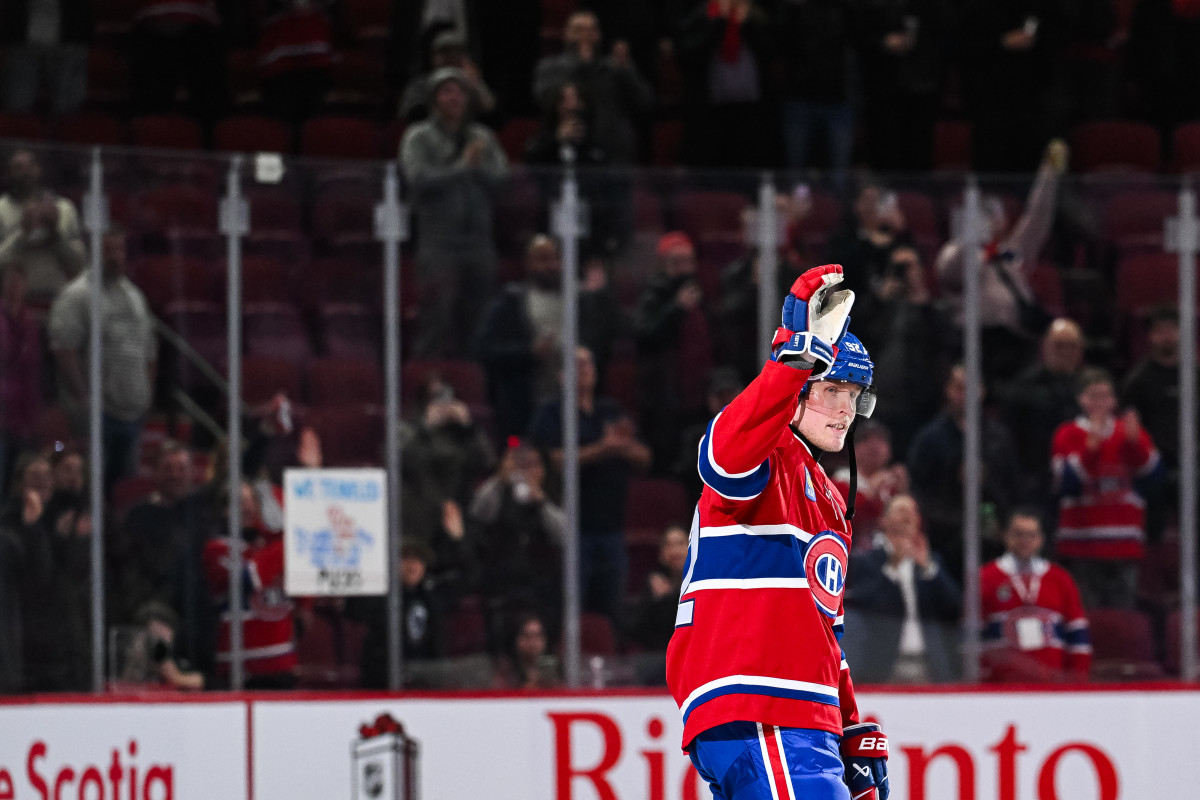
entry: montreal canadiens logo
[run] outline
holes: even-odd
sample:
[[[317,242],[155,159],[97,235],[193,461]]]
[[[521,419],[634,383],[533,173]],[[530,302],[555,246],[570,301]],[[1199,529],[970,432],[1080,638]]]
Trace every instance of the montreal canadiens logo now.
[[[848,554],[844,543],[839,536],[830,532],[826,532],[811,540],[805,552],[805,572],[809,588],[816,604],[824,614],[830,617],[836,617],[845,585]]]

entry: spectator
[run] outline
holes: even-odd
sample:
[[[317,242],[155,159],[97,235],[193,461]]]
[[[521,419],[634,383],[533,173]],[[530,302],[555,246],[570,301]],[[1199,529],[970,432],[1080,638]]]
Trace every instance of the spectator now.
[[[443,67],[431,76],[430,85],[434,98],[431,118],[408,127],[401,144],[400,158],[410,184],[418,232],[417,271],[422,304],[415,352],[424,357],[461,355],[474,332],[469,322],[478,318],[478,297],[487,296],[495,279],[496,259],[492,228],[491,192],[506,179],[510,167],[492,131],[471,120],[468,109],[470,82],[460,69]]]
[[[689,551],[689,532],[681,526],[673,524],[662,533],[659,543],[658,563],[649,575],[638,601],[631,614],[631,624],[626,635],[631,643],[646,650],[665,653],[670,639],[674,631],[681,587]],[[660,681],[665,684],[665,671],[660,677]],[[665,670],[665,660],[662,665]]]
[[[1074,581],[1066,570],[1039,556],[1044,542],[1039,510],[1019,507],[1010,517],[1004,533],[1005,554],[980,568],[981,612],[983,623],[982,679],[993,682],[1017,682],[1087,681],[1091,657],[1089,625]]]
[[[239,497],[232,500],[241,503],[242,534],[240,543],[242,550],[243,611],[242,615],[245,681],[245,689],[282,690],[294,688],[296,682],[295,605],[284,592],[284,546],[280,535],[262,529],[256,494],[249,484],[241,483]],[[231,562],[229,557],[231,541],[228,537],[212,538],[204,545],[203,562],[212,601],[222,612],[216,644],[218,675],[228,678],[231,656],[230,623],[227,611]]]
[[[124,668],[120,676],[120,683],[140,684],[144,687],[155,686],[168,690],[199,691],[205,687],[205,677],[201,672],[188,669],[187,663],[178,657],[175,645],[180,620],[171,607],[155,602],[149,602],[142,606],[135,616],[137,631],[124,658]]]
[[[1090,367],[1079,374],[1077,400],[1082,413],[1077,419],[1061,424],[1052,439],[1052,462],[1055,494],[1059,497],[1057,556],[1064,561],[1078,585],[1086,608],[1134,608],[1139,563],[1144,556],[1145,520],[1143,495],[1162,478],[1161,458],[1148,433],[1142,427],[1136,410],[1128,409],[1118,419],[1115,389],[1110,374]]]
[[[487,372],[492,405],[496,412],[499,431],[502,435],[515,435],[526,431],[534,406],[558,392],[557,374],[561,366],[562,304],[562,268],[560,247],[556,240],[544,234],[538,234],[531,238],[525,252],[525,281],[507,285],[502,293],[490,302],[483,313],[476,351]],[[581,342],[598,355],[601,368],[616,335],[621,311],[608,286],[603,264],[591,263],[579,295],[578,331]]]
[[[595,116],[580,84],[572,80],[553,86],[547,99],[541,129],[525,144],[525,163],[541,165],[575,165],[596,166],[608,163],[608,153],[597,140]]]
[[[891,445],[891,431],[884,425],[872,418],[859,420],[855,428],[854,442],[857,476],[857,484],[854,523],[855,530],[867,534],[873,534],[878,528],[885,509],[893,497],[907,494],[909,489],[908,471],[903,463],[893,463],[893,451]],[[849,498],[851,472],[849,467],[841,467],[831,477],[844,497]],[[859,536],[856,543],[869,545],[870,541],[866,536]]]
[[[640,416],[654,454],[656,469],[667,469],[672,462],[681,432],[688,424],[701,420],[704,410],[705,389],[713,363],[708,315],[702,290],[696,276],[697,266],[694,246],[686,233],[673,232],[662,235],[657,246],[658,268],[647,280],[639,297],[633,327],[638,353]]]
[[[1164,306],[1151,311],[1147,318],[1147,353],[1127,374],[1122,389],[1122,404],[1137,411],[1147,432],[1161,454],[1164,468],[1163,480],[1157,490],[1150,488],[1151,496],[1147,498],[1146,516],[1147,536],[1152,541],[1158,538],[1165,526],[1168,514],[1178,506],[1180,452],[1179,409],[1179,323],[1177,310],[1172,306]]]
[[[961,577],[963,545],[964,437],[966,391],[966,372],[962,365],[953,366],[944,385],[944,409],[940,415],[917,432],[908,453],[907,461],[913,493],[927,521],[927,532],[932,546],[956,580]],[[985,546],[999,549],[995,539],[999,532],[990,521],[1004,518],[1018,501],[1020,473],[1015,448],[1006,427],[985,415],[981,420],[981,501],[983,505]]]
[[[0,7],[0,39],[5,49],[4,111],[23,113],[33,112],[40,89],[44,89],[51,113],[57,116],[73,112],[83,103],[87,92],[87,47],[92,34],[91,4],[82,0],[58,0],[54,3],[35,0],[13,0]]]
[[[686,163],[704,167],[734,167],[765,166],[775,147],[775,139],[769,132],[763,87],[770,71],[769,19],[762,7],[753,0],[715,0],[710,3],[698,3],[678,24],[675,40],[675,51],[685,80],[683,153]]]
[[[438,70],[448,67],[459,69],[470,84],[469,101],[469,114],[476,119],[486,120],[492,117],[497,109],[496,98],[485,81],[479,68],[472,59],[466,47],[466,39],[457,29],[444,29],[433,38],[429,55],[429,69],[411,79],[404,89],[397,114],[401,120],[413,122],[425,119],[432,112],[433,94],[430,82],[432,77]]]
[[[712,369],[707,390],[707,416],[685,428],[680,440],[676,458],[671,472],[686,487],[689,498],[700,498],[704,485],[697,468],[697,447],[707,431],[709,421],[716,417],[745,387],[746,383],[737,370],[726,365]]]
[[[478,487],[470,504],[469,517],[473,525],[474,548],[482,567],[479,585],[493,618],[490,626],[493,631],[504,630],[510,623],[513,610],[543,609],[547,621],[556,629],[561,615],[562,594],[561,551],[564,538],[565,517],[561,508],[548,498],[545,487],[546,471],[542,456],[535,447],[524,441],[509,447],[502,459],[498,471]]]
[[[903,244],[912,244],[907,221],[899,204],[896,193],[867,178],[861,185],[839,231],[828,241],[828,256],[836,263],[851,264],[854,268],[846,273],[847,286],[864,300],[869,300],[874,289],[887,276],[892,250]]]
[[[496,688],[532,690],[555,688],[562,684],[558,661],[548,650],[546,628],[540,617],[535,614],[527,614],[519,620],[505,652],[498,660],[493,683]]]
[[[39,326],[25,301],[27,281],[24,264],[15,260],[0,270],[0,496],[7,490],[9,471],[18,454],[30,448],[42,407],[41,371],[43,356]]]
[[[188,112],[206,126],[212,126],[226,106],[225,52],[216,0],[136,0],[129,49],[131,85],[135,110],[141,114],[159,114],[171,110],[180,87],[186,90]]]
[[[418,540],[407,539],[402,543],[398,561],[401,581],[403,620],[401,626],[401,651],[404,661],[425,661],[443,658],[446,654],[448,601],[441,586],[428,573],[434,554],[428,545]],[[365,623],[366,633],[362,650],[361,677],[363,689],[388,689],[388,646],[389,614],[387,598],[359,597],[347,599],[346,615]]]
[[[956,673],[956,624],[961,610],[961,588],[942,567],[922,529],[922,518],[915,499],[901,493],[890,500],[882,518],[882,532],[869,550],[856,552],[848,568],[856,576],[844,599],[846,622],[841,646],[863,682],[921,683],[952,680]]]
[[[8,160],[8,191],[0,197],[0,267],[18,260],[25,265],[28,295],[36,304],[48,304],[68,282],[81,271],[86,254],[77,212],[70,200],[56,195],[42,183],[43,173],[38,158],[31,150],[21,148],[14,151]]]
[[[329,84],[329,75],[337,56],[334,46],[334,30],[333,21],[327,9],[333,0],[271,0],[269,15],[262,23],[257,46],[257,64],[260,73],[264,108],[271,114],[296,127],[319,109]]]
[[[851,163],[855,126],[855,110],[860,92],[857,76],[860,24],[850,6],[838,0],[817,0],[813,2],[787,0],[779,4],[773,27],[780,64],[783,123],[786,163],[791,171],[812,168],[811,143],[816,130],[823,131],[830,168],[839,187],[844,183]]]
[[[1042,314],[1028,280],[1028,272],[1033,269],[1048,238],[1054,221],[1058,182],[1067,165],[1067,147],[1056,139],[1048,145],[1022,215],[1011,228],[1002,202],[996,197],[986,197],[984,204],[990,238],[981,251],[982,269],[980,276],[980,319],[984,356],[988,377],[1007,380],[1032,359],[1033,342],[1044,330],[1034,328]],[[961,241],[952,240],[943,247],[937,259],[939,281],[957,326],[961,327],[966,256]]]
[[[646,470],[652,460],[649,448],[637,439],[633,423],[615,400],[596,396],[596,368],[588,348],[580,347],[576,350],[578,414],[579,479],[580,590],[585,609],[607,614],[615,622],[624,592],[627,563],[623,531],[629,478],[634,471]],[[531,424],[531,438],[534,444],[548,454],[556,473],[560,474],[563,462],[562,400],[552,398],[538,409]]]
[[[1020,459],[1023,501],[1043,506],[1052,499],[1052,478],[1046,458],[1055,431],[1059,425],[1075,417],[1080,412],[1076,400],[1076,381],[1083,364],[1085,340],[1080,326],[1069,318],[1059,318],[1053,322],[1042,339],[1040,362],[1027,368],[1010,385],[1004,407],[1006,422],[1017,435],[1015,441]]]
[[[140,454],[140,441],[144,416],[151,406],[157,366],[157,340],[151,315],[145,296],[126,276],[126,237],[120,230],[106,233],[103,240],[103,378],[103,421],[105,465],[104,483],[108,489],[122,478],[136,472]],[[86,354],[89,343],[90,275],[82,273],[65,287],[52,306],[48,323],[50,344],[56,358],[68,413],[73,413],[78,429],[86,427],[88,396]]]
[[[868,161],[873,168],[882,171],[917,172],[930,170],[933,162],[934,126],[941,105],[949,47],[947,43],[953,39],[951,4],[942,0],[870,0],[860,8],[862,35],[860,48],[864,91],[864,126],[866,130]]]
[[[556,89],[564,83],[575,83],[591,101],[594,112],[596,142],[607,154],[612,163],[629,164],[638,161],[636,127],[642,116],[649,111],[652,101],[652,90],[639,73],[631,57],[629,44],[623,40],[615,41],[608,57],[601,56],[601,32],[597,16],[589,11],[576,11],[567,20],[564,34],[563,53],[545,57],[537,64],[533,84],[533,96],[546,113],[560,97]]]
[[[889,252],[885,272],[876,278],[870,290],[856,302],[856,319],[864,320],[862,340],[875,356],[875,390],[887,401],[880,406],[878,418],[893,431],[896,452],[906,452],[913,434],[937,412],[938,390],[935,382],[928,380],[930,368],[938,368],[939,353],[929,353],[929,343],[943,341],[946,325],[932,298],[919,250],[901,242]]]
[[[108,603],[112,620],[125,624],[133,623],[140,608],[151,602],[167,606],[178,616],[173,648],[178,655],[210,676],[215,674],[213,643],[216,635],[216,620],[202,571],[204,549],[209,539],[225,534],[211,494],[191,486],[193,455],[181,444],[170,439],[161,446],[155,468],[155,489],[147,498],[133,506],[116,527],[109,555],[112,591]]]

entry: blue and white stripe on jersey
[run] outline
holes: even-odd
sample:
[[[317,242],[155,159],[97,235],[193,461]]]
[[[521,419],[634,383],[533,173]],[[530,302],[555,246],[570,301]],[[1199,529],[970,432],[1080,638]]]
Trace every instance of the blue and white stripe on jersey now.
[[[783,698],[807,700],[837,707],[839,703],[838,688],[816,683],[764,676],[732,675],[706,683],[694,690],[681,706],[681,715],[685,725],[692,710],[702,704],[717,697],[729,694],[746,694],[763,695]]]
[[[794,526],[783,524],[758,526],[729,526],[701,528],[698,537],[695,564],[688,564],[689,574],[683,594],[707,589],[808,588],[803,560],[804,546],[811,536]]]
[[[733,500],[747,500],[756,497],[765,489],[770,477],[769,459],[764,461],[755,469],[740,473],[730,473],[721,468],[713,457],[711,444],[713,427],[720,418],[720,413],[710,422],[706,433],[699,444],[698,470],[703,482],[723,497]]]

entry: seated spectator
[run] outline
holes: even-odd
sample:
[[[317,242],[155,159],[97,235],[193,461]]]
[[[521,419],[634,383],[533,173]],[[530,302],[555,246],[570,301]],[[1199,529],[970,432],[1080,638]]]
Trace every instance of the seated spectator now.
[[[578,83],[567,82],[554,87],[548,101],[541,128],[525,145],[525,161],[530,164],[549,165],[602,165],[608,162],[607,153],[596,140],[594,114]]]
[[[511,445],[502,458],[498,471],[478,487],[470,504],[469,518],[473,525],[474,549],[481,566],[479,585],[492,618],[491,630],[498,630],[508,623],[512,610],[543,609],[548,622],[556,629],[562,603],[562,577],[561,566],[565,519],[562,509],[547,497],[545,489],[546,470],[541,454],[528,442]]]
[[[853,664],[857,678],[864,682],[920,683],[951,680],[957,673],[956,645],[957,623],[961,609],[961,590],[957,582],[945,571],[922,530],[922,518],[917,503],[911,496],[902,494],[891,498],[882,517],[882,531],[868,551],[857,550],[847,569],[855,576],[845,595],[845,634],[841,643],[848,662]]]
[[[1136,410],[1128,409],[1118,418],[1114,383],[1108,372],[1090,367],[1080,373],[1077,398],[1082,416],[1060,425],[1052,439],[1052,467],[1059,508],[1056,553],[1076,580],[1086,608],[1134,608],[1139,566],[1144,554],[1145,526],[1144,493],[1162,478],[1161,457],[1148,433],[1142,427]]]
[[[180,620],[170,607],[153,601],[142,606],[135,615],[136,633],[127,651],[122,654],[124,668],[116,678],[122,687],[133,684],[143,688],[155,687],[168,690],[198,691],[206,687],[203,673],[188,669],[187,663],[179,658],[175,648],[176,635]]]
[[[1059,318],[1052,323],[1042,339],[1040,362],[1029,367],[1017,376],[1008,389],[1004,404],[1005,420],[1014,433],[1021,467],[1023,501],[1044,506],[1052,499],[1052,478],[1046,458],[1055,431],[1059,425],[1075,417],[1078,413],[1076,382],[1083,364],[1085,341],[1080,325],[1069,319]]]
[[[269,0],[269,15],[263,20],[257,45],[257,65],[262,78],[263,105],[266,111],[293,126],[298,126],[319,109],[329,83],[329,74],[337,56],[334,46],[333,22],[327,8],[333,0]]]
[[[656,469],[665,471],[673,461],[680,434],[685,426],[703,419],[705,390],[713,360],[708,313],[696,274],[697,266],[694,244],[682,231],[663,234],[657,245],[658,266],[656,272],[648,277],[638,299],[633,328],[638,351],[638,363],[640,419],[653,450]]]
[[[181,444],[170,439],[161,446],[155,466],[155,489],[149,497],[133,506],[115,528],[108,556],[112,575],[108,605],[111,619],[121,624],[132,624],[139,609],[151,602],[167,606],[178,616],[174,647],[179,656],[211,676],[215,670],[213,643],[216,635],[216,620],[203,572],[203,555],[206,542],[225,533],[213,495],[191,485],[193,455]]]
[[[909,480],[907,468],[900,462],[893,463],[890,431],[886,426],[873,419],[860,419],[855,427],[854,441],[857,475],[855,514],[853,521],[854,530],[860,534],[854,537],[854,545],[870,545],[870,536],[877,530],[885,508],[893,497],[908,494]],[[834,472],[832,479],[844,497],[848,499],[851,473],[849,467],[841,467]]]
[[[34,111],[40,91],[44,90],[51,114],[55,117],[76,111],[86,98],[88,84],[88,47],[92,34],[92,4],[86,0],[60,0],[51,4],[34,0],[13,0],[0,6],[0,40],[5,43],[3,94],[3,109],[8,112],[27,113]]]
[[[465,37],[456,29],[444,29],[433,37],[429,54],[429,70],[412,78],[404,88],[399,106],[398,117],[411,123],[425,119],[432,111],[433,98],[430,83],[432,75],[442,68],[449,67],[460,69],[470,85],[469,109],[472,116],[483,121],[493,121],[497,106],[496,98],[484,79],[482,73],[469,54]]]
[[[579,480],[580,589],[584,610],[595,611],[617,620],[627,572],[627,558],[623,532],[629,480],[635,472],[645,470],[651,462],[651,451],[637,437],[633,423],[614,399],[596,395],[596,369],[590,351],[580,346],[576,351],[578,415]],[[534,415],[530,430],[531,441],[547,455],[556,475],[560,476],[563,462],[563,412],[561,399],[552,399],[543,404]]]
[[[453,356],[463,353],[475,332],[479,299],[490,292],[496,273],[496,257],[492,226],[492,193],[508,177],[509,163],[493,132],[472,120],[469,107],[470,82],[460,69],[450,67],[438,69],[429,79],[434,104],[430,118],[407,128],[400,146],[400,161],[409,184],[411,200],[416,216],[418,246],[416,256],[418,288],[422,301],[415,352],[422,357]]]
[[[681,526],[674,525],[667,528],[660,537],[658,563],[648,576],[646,584],[630,616],[631,622],[626,635],[631,643],[646,650],[666,652],[667,646],[674,632],[680,592],[689,550],[689,532]],[[665,672],[661,677],[661,682],[665,683]]]
[[[241,504],[242,536],[242,559],[243,607],[242,619],[245,689],[284,690],[294,688],[296,682],[295,619],[295,603],[283,592],[284,550],[282,537],[262,528],[256,496],[250,484],[242,483],[239,497],[232,500]],[[222,613],[216,641],[216,657],[219,677],[228,678],[231,656],[230,623],[228,609],[231,540],[227,537],[212,538],[204,545],[203,562],[211,600]],[[225,501],[227,515],[230,500]]]
[[[565,83],[574,83],[591,102],[596,125],[595,139],[613,164],[630,164],[638,161],[636,127],[642,115],[649,111],[652,101],[652,91],[632,60],[628,43],[623,40],[614,41],[609,57],[601,56],[601,33],[598,20],[594,12],[581,10],[572,14],[566,21],[562,53],[544,58],[537,63],[533,84],[534,97],[544,111],[549,111],[560,97],[555,89]]]
[[[462,509],[468,505],[474,488],[495,466],[497,459],[491,441],[475,420],[467,403],[456,397],[453,386],[438,373],[430,372],[421,388],[422,409],[417,422],[408,427],[404,440],[405,454],[419,468],[430,494],[453,501]]]
[[[561,368],[562,302],[562,267],[560,246],[556,240],[544,234],[538,234],[530,239],[525,252],[525,281],[509,284],[484,309],[475,352],[487,371],[490,393],[500,435],[507,436],[520,434],[526,431],[534,406],[559,392],[558,373]],[[593,279],[591,273],[603,265],[592,265],[579,293],[578,332],[580,341],[595,353],[607,355],[617,331],[620,309],[606,282]]]
[[[981,250],[982,268],[980,276],[980,319],[986,376],[993,380],[1008,381],[1033,358],[1033,344],[1045,328],[1035,326],[1047,324],[1028,280],[1028,272],[1034,268],[1050,234],[1054,220],[1059,179],[1066,170],[1068,157],[1066,145],[1058,139],[1048,145],[1022,214],[1014,225],[1008,220],[1001,199],[986,196],[983,211],[987,219],[989,238]],[[962,242],[956,239],[945,244],[937,258],[937,271],[944,298],[948,302],[956,326],[961,327],[967,256]]]
[[[19,453],[30,448],[43,403],[41,379],[44,356],[39,325],[25,302],[27,282],[26,270],[22,261],[12,261],[0,268],[0,497],[7,491],[9,472]]]
[[[944,385],[945,406],[942,413],[916,433],[908,452],[907,462],[913,495],[917,500],[927,523],[927,532],[932,546],[956,580],[961,577],[963,547],[964,435],[966,392],[966,374],[964,366],[957,365],[952,368]],[[1015,449],[1008,431],[1001,423],[984,415],[981,419],[982,482],[981,495],[982,510],[993,519],[1003,519],[1017,503],[1020,472]],[[983,531],[985,549],[991,547],[998,553],[997,530],[985,524]]]
[[[404,661],[421,661],[442,658],[446,653],[448,600],[443,587],[428,574],[434,553],[424,542],[409,539],[402,542],[399,558],[403,619],[401,626],[401,653]],[[362,652],[361,677],[363,689],[388,689],[389,616],[388,597],[357,597],[346,600],[346,616],[365,623],[366,631]]]
[[[983,680],[993,682],[1020,682],[1087,681],[1091,659],[1089,626],[1076,584],[1066,570],[1040,556],[1044,540],[1039,510],[1030,507],[1017,509],[1011,516],[1004,531],[1005,554],[980,568],[980,578],[983,651],[981,658]]]
[[[519,620],[504,653],[497,661],[493,684],[494,688],[536,690],[560,687],[562,683],[558,659],[548,651],[545,625],[536,614],[527,614]]]
[[[44,308],[82,270],[86,254],[78,213],[70,200],[59,196],[43,183],[43,173],[38,158],[31,150],[21,148],[14,151],[8,161],[8,191],[0,196],[0,268],[17,260],[25,266],[26,288],[31,302]]]

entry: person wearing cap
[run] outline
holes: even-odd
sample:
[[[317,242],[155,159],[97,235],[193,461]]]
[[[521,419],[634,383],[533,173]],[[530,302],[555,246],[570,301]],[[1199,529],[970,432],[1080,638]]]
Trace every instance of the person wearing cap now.
[[[641,423],[650,438],[657,468],[669,467],[683,429],[690,423],[702,421],[706,411],[704,403],[708,378],[713,362],[710,325],[703,292],[698,282],[695,247],[686,233],[674,231],[662,235],[657,246],[658,270],[647,279],[638,299],[633,324],[633,331],[638,353],[638,379]]]
[[[496,257],[492,225],[492,196],[509,174],[509,163],[493,132],[473,120],[469,109],[470,81],[460,68],[441,67],[430,78],[434,110],[429,119],[409,126],[401,142],[400,157],[416,215],[417,241],[416,268],[419,292],[422,299],[415,350],[422,357],[463,355],[473,332],[471,322],[479,318],[478,297],[488,295],[496,276]]]
[[[888,800],[887,739],[877,723],[861,721],[848,665],[838,643],[844,630],[843,606],[854,503],[854,480],[847,504],[818,461],[824,453],[842,450],[857,417],[870,417],[875,407],[870,356],[857,337],[847,331],[854,293],[839,287],[843,267],[833,264],[809,269],[796,280],[786,298],[770,357],[757,377],[712,420],[698,450],[698,471],[706,484],[691,526],[688,557],[667,662],[667,682],[684,718],[683,747],[716,797],[765,800],[786,795],[821,800]]]
[[[432,88],[430,84],[433,75],[442,68],[451,67],[461,70],[469,83],[470,93],[470,111],[474,118],[486,117],[497,109],[496,97],[485,81],[479,68],[470,57],[465,36],[454,28],[440,31],[432,40],[429,57],[430,70],[411,79],[405,87],[399,104],[398,119],[409,122],[420,121],[430,115],[432,103]]]

